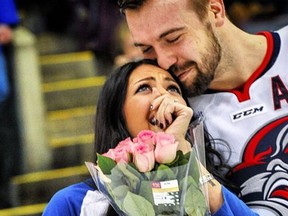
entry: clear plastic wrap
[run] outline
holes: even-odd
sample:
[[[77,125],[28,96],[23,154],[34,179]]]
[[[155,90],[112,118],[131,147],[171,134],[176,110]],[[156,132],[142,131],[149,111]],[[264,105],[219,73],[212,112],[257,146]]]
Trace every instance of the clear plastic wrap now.
[[[102,169],[96,164],[86,161],[86,165],[98,189],[106,196],[110,203],[119,215],[129,215],[133,216],[142,215],[153,215],[202,216],[210,215],[207,188],[205,188],[205,184],[201,184],[202,172],[202,168],[205,167],[205,151],[203,125],[202,121],[199,121],[190,127],[190,138],[193,146],[192,151],[184,155],[178,150],[176,158],[172,163],[166,164],[158,164],[157,168],[147,172],[139,172],[134,164],[120,162],[107,172],[105,167],[105,175]]]

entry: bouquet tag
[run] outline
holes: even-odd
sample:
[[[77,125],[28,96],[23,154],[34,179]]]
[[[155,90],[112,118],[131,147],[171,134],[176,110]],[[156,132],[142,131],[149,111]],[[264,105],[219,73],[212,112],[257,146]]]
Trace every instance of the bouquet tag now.
[[[167,181],[162,181],[158,182],[155,181],[151,183],[152,185],[152,191],[155,205],[157,206],[161,204],[167,206],[172,206],[179,205],[179,190],[178,181],[176,180],[171,180]]]

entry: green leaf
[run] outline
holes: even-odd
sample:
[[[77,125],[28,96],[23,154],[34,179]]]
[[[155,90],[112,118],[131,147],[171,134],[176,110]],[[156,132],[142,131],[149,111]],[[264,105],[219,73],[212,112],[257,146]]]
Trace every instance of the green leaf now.
[[[120,185],[126,185],[126,180],[121,169],[120,170],[117,164],[111,171],[111,175],[106,176],[110,179],[111,179],[111,183],[110,184],[112,189],[113,189],[119,186]]]
[[[190,175],[187,180],[189,185],[187,190],[183,192],[185,196],[185,201],[184,205],[185,211],[189,216],[203,216],[207,210],[208,209],[205,198],[202,192],[195,181]]]
[[[154,202],[153,194],[152,190],[151,181],[141,181],[140,188],[139,187],[139,192],[138,194],[143,197],[151,203],[153,204]]]
[[[131,166],[129,163],[127,167],[126,165],[126,169],[139,179],[141,180],[145,178],[145,175],[137,170],[136,166]]]
[[[190,152],[189,152],[185,154],[184,157],[185,159],[189,160],[190,156]]]
[[[196,160],[196,156],[195,152],[192,152],[190,157],[191,161],[189,169],[189,175],[193,177],[193,179],[197,182],[195,183],[199,184],[200,172],[199,167],[199,163],[197,159]]]
[[[138,187],[140,183],[141,175],[139,172],[130,166],[124,163],[118,163],[117,166],[118,169],[122,171],[123,175],[122,177],[121,177],[124,182],[125,180],[125,185],[127,185],[129,186],[131,191],[133,192],[137,192]]]
[[[163,164],[162,163],[154,173],[154,175],[153,179],[150,179],[154,181],[159,181],[176,179],[175,173],[173,171],[169,166]]]
[[[150,216],[155,215],[155,212],[151,203],[147,200],[141,196],[135,194],[130,192],[129,191],[124,199],[123,206],[123,210],[130,216],[145,216],[149,215]]]
[[[178,161],[185,159],[185,156],[182,151],[178,150],[177,153]]]
[[[117,199],[121,199],[120,200],[124,198],[128,192],[129,191],[129,187],[125,185],[121,185],[113,189],[113,191],[108,191],[113,194],[113,196],[117,197]]]
[[[110,158],[97,153],[97,165],[101,168],[102,172],[106,175],[110,175],[111,174],[111,170],[116,166],[116,162]]]
[[[198,185],[193,177],[189,176],[185,176],[180,182],[180,186],[181,190],[184,190],[184,194],[186,190],[187,192],[187,190],[191,185],[196,188],[198,188]]]

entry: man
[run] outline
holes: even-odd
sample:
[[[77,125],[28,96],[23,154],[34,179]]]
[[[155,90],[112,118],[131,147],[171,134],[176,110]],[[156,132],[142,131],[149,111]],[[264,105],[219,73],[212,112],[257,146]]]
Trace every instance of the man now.
[[[230,158],[227,149],[215,146],[227,156],[227,161],[233,168],[234,173],[232,181],[241,189],[242,198],[250,208],[261,215],[286,215],[288,210],[288,197],[287,193],[288,171],[288,83],[288,26],[277,32],[263,32],[256,35],[249,34],[243,31],[230,22],[226,15],[223,0],[119,0],[118,3],[125,16],[134,41],[135,46],[140,47],[145,57],[156,59],[162,68],[171,70],[176,74],[186,87],[191,97],[191,104],[195,113],[203,113],[208,130],[214,138],[220,138],[226,140],[230,145]]]

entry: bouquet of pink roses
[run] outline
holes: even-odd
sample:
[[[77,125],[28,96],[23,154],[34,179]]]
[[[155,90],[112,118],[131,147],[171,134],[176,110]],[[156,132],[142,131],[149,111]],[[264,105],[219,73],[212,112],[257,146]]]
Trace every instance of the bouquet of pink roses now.
[[[199,151],[194,150],[184,155],[181,151],[177,151],[178,144],[172,135],[161,132],[156,133],[152,131],[144,130],[139,133],[135,139],[128,138],[122,141],[113,149],[102,155],[97,154],[97,164],[87,163],[86,164],[99,190],[105,195],[119,215],[182,215],[201,216],[210,214],[205,193],[202,186],[199,182],[201,175],[199,167],[199,158],[197,155]]]

